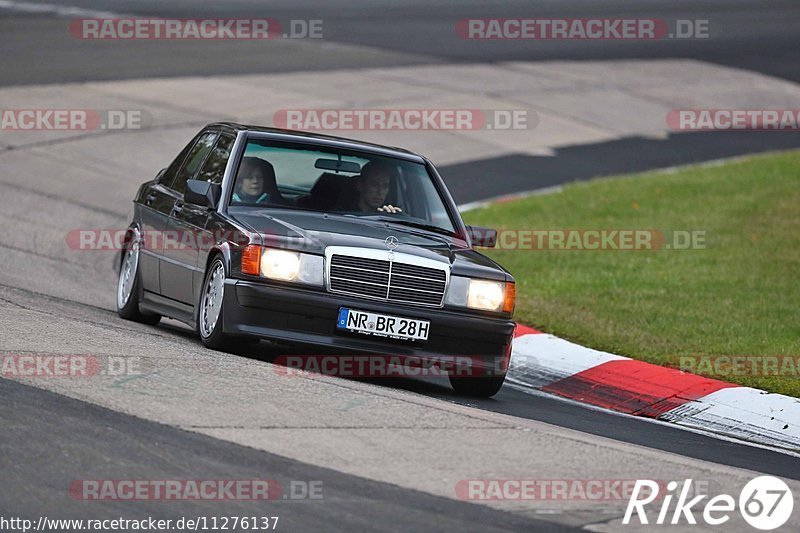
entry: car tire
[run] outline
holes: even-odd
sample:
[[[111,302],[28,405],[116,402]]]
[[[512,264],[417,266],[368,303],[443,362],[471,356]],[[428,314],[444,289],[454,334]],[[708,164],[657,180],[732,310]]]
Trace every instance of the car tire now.
[[[142,313],[139,308],[142,292],[142,285],[140,273],[138,269],[139,257],[141,246],[141,240],[138,233],[134,233],[123,248],[119,267],[117,291],[117,311],[119,316],[124,319],[150,325],[157,325],[161,319],[161,315],[149,313]]]
[[[238,338],[223,333],[224,299],[225,281],[227,273],[223,257],[217,254],[211,262],[206,272],[199,298],[197,313],[196,330],[204,346],[211,349],[222,351],[236,350],[241,344]]]
[[[504,372],[502,375],[482,376],[478,377],[462,376],[456,376],[450,375],[449,378],[451,385],[456,393],[467,396],[486,398],[494,396],[502,388],[506,375]]]

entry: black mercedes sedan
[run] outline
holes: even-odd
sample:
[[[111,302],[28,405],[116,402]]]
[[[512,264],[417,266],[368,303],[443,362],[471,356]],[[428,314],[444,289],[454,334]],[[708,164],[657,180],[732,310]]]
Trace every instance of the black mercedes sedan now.
[[[498,264],[475,250],[475,246],[494,246],[496,231],[465,225],[440,175],[428,159],[409,151],[323,135],[228,123],[214,123],[203,128],[166,169],[140,187],[119,260],[117,306],[120,317],[155,325],[163,315],[194,326],[204,345],[218,351],[261,339],[328,353],[373,354],[423,358],[466,356],[480,373],[448,376],[456,392],[479,396],[493,396],[503,384],[511,353],[515,291],[514,278]]]

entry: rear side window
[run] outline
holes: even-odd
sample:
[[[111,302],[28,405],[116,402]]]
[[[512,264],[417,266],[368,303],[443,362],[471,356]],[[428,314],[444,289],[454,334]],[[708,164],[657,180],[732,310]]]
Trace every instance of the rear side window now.
[[[235,138],[226,134],[222,134],[200,170],[200,172],[196,179],[204,181],[208,181],[217,184],[221,184]]]
[[[180,169],[183,162],[195,144],[197,137],[195,137],[189,142],[172,162],[169,166],[159,177],[157,181],[163,185],[170,186],[175,177],[175,176]]]
[[[194,176],[203,162],[211,151],[218,134],[215,132],[206,132],[200,136],[188,155],[183,164],[171,183],[165,184],[182,195],[185,190],[186,181]]]

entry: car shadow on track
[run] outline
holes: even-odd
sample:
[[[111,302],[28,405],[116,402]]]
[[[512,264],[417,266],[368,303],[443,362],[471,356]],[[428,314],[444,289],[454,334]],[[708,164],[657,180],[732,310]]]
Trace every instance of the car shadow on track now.
[[[463,405],[486,408],[497,405],[501,400],[493,398],[477,398],[458,394],[451,387],[446,376],[423,376],[407,377],[394,375],[374,377],[338,375],[327,372],[316,372],[312,369],[302,368],[302,372],[351,381],[372,384],[380,387],[410,392]],[[285,367],[290,371],[297,372],[292,363],[292,357],[324,356],[329,355],[334,356],[343,354],[334,350],[327,351],[311,350],[307,348],[283,345],[263,340],[257,343],[232,345],[226,353]],[[184,324],[170,320],[164,320],[157,327],[202,346],[196,332]]]

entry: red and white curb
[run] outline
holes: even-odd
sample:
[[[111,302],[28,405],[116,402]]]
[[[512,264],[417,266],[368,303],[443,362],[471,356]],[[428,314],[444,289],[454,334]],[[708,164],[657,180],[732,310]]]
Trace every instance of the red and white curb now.
[[[584,347],[518,324],[507,381],[513,386],[537,390],[595,406],[627,414],[646,417],[764,445],[800,452],[800,400],[635,360]]]

